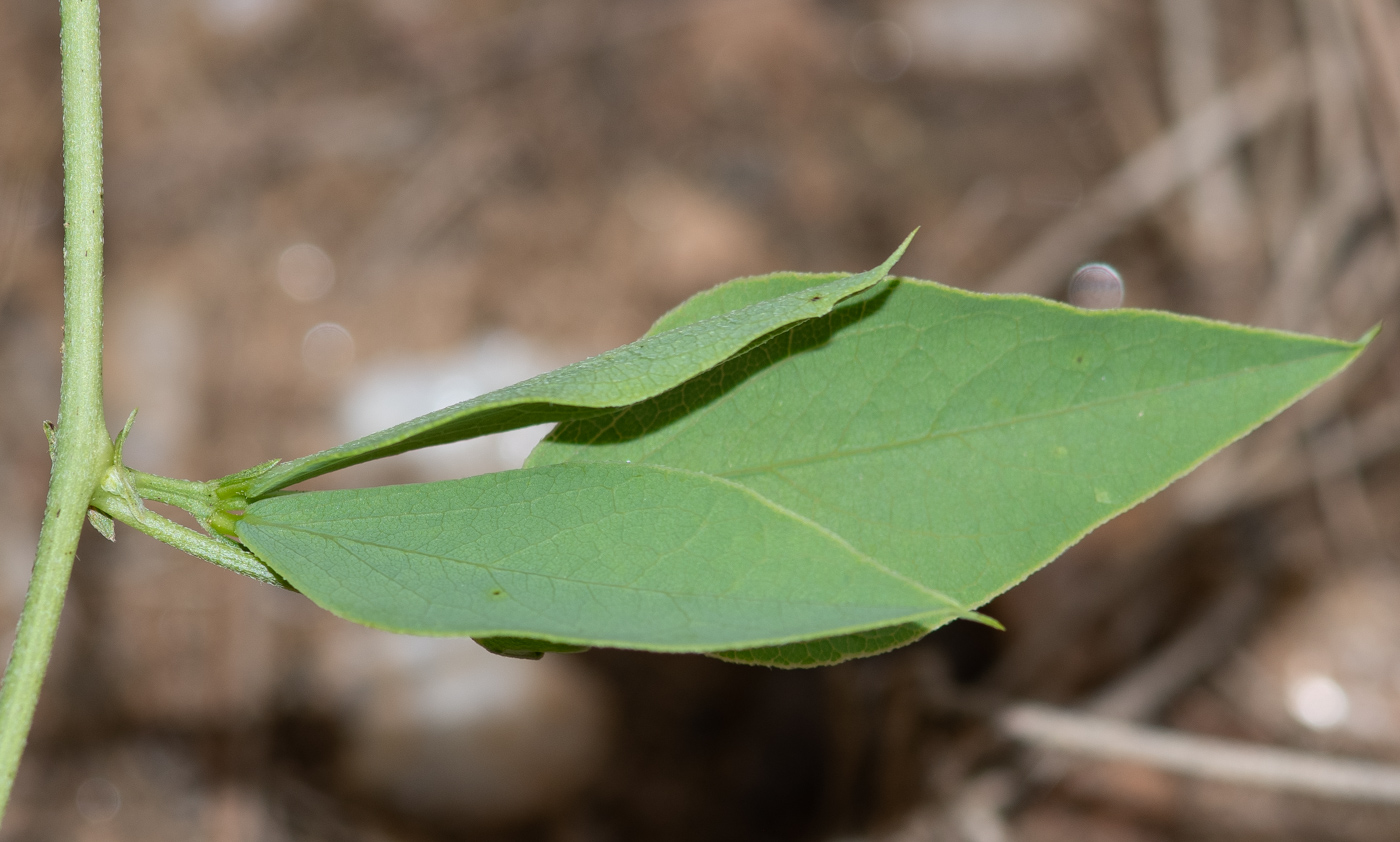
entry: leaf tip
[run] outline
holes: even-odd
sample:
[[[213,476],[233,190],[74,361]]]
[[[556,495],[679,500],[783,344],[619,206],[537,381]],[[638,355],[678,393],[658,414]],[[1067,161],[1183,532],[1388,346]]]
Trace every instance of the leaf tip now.
[[[123,464],[123,452],[125,443],[133,427],[138,412],[138,408],[134,408],[129,415],[121,431],[114,442],[113,463],[119,466]]]
[[[964,619],[984,625],[999,631],[1006,631],[1006,627],[994,618],[976,611],[969,610],[964,614],[960,615],[960,619]]]
[[[917,226],[904,240],[885,262],[881,267],[884,274],[888,274],[889,270],[901,259],[910,244],[921,228]]]

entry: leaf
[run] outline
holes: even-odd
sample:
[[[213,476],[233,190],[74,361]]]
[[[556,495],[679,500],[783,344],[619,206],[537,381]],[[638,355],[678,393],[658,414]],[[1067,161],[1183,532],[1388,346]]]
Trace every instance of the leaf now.
[[[664,467],[616,464],[550,466],[427,484],[283,495],[254,502],[236,526],[237,538],[311,600],[342,617],[376,627],[420,634],[524,638],[581,646],[600,645],[668,651],[706,651],[747,648],[914,622],[936,624],[967,612],[945,596],[888,570],[824,529],[727,480]]]
[[[825,315],[842,300],[881,281],[906,249],[913,233],[883,264],[857,275],[829,275],[804,286],[788,285],[780,295],[746,301],[741,305],[707,313],[673,329],[649,335],[633,343],[497,391],[428,414],[358,440],[272,468],[254,482],[247,495],[252,500],[310,478],[356,464],[416,449],[542,423],[584,416],[653,397],[709,369],[766,336],[796,322]]]
[[[1150,496],[1344,367],[1365,345],[1236,326],[1162,313],[1129,310],[1089,312],[1031,297],[977,295],[921,281],[897,280],[863,293],[826,317],[796,326],[667,393],[614,412],[561,424],[533,453],[527,465],[625,463],[674,467],[727,480],[824,527],[878,563],[970,607],[978,606],[1027,577],[1099,524]],[[917,630],[907,628],[756,653],[726,653],[726,658],[777,664],[825,662],[850,650],[877,651],[891,636],[913,638]],[[761,280],[734,285],[736,301],[762,295]],[[724,307],[728,285],[696,305],[699,311]],[[665,316],[671,326],[686,322],[688,306]]]
[[[112,518],[104,513],[94,508],[89,508],[87,512],[87,518],[90,524],[105,538],[109,541],[115,541],[115,535],[114,522]]]
[[[556,643],[535,638],[509,637],[479,637],[476,642],[491,653],[507,657],[531,660],[540,660],[546,652],[573,653],[585,651],[590,647]]]
[[[812,287],[827,284],[847,276],[846,273],[819,273],[778,272],[735,279],[695,294],[659,318],[643,337],[650,337],[725,313],[783,296],[801,292]]]
[[[781,645],[708,653],[715,658],[734,663],[790,668],[838,664],[856,658],[881,654],[919,640],[930,632],[931,628],[924,623],[912,622],[872,630]]]
[[[537,450],[526,469],[444,483],[276,496],[253,502],[234,528],[239,539],[301,592],[344,618],[399,631],[477,637],[489,648],[524,657],[558,646],[604,646],[710,653],[729,660],[785,666],[830,663],[903,645],[1014,585],[1103,521],[1155,492],[1346,365],[1365,346],[1142,311],[1087,312],[1029,297],[975,295],[920,281],[898,280],[867,288],[827,315],[800,322],[650,399],[561,424]],[[776,275],[722,286],[665,316],[652,337],[673,336],[731,310],[779,300],[815,276]]]

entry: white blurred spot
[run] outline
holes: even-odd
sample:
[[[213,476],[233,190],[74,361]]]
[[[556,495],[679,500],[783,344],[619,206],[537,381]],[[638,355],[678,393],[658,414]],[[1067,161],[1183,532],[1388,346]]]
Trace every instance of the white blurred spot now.
[[[324,322],[313,327],[306,333],[302,345],[302,358],[305,369],[313,375],[331,377],[343,374],[348,371],[354,361],[355,349],[353,338],[348,330],[341,325],[331,322]]]
[[[912,42],[912,56],[917,63],[940,71],[1003,77],[1031,77],[1073,70],[1087,58],[1097,34],[1092,12],[1084,3],[1071,0],[905,0],[895,15],[904,25]]]
[[[1092,263],[1081,267],[1072,276],[1068,285],[1066,299],[1069,304],[1080,308],[1100,310],[1119,308],[1124,300],[1124,283],[1121,276],[1112,266],[1102,263]]]
[[[89,824],[101,824],[113,820],[120,810],[121,804],[120,792],[114,784],[104,778],[94,777],[86,780],[78,787],[75,798],[78,813]]]
[[[332,260],[321,248],[309,243],[300,243],[286,248],[279,257],[277,263],[277,279],[284,292],[297,301],[309,302],[324,297],[333,287],[335,280],[335,269]]]
[[[562,362],[513,332],[502,331],[490,334],[450,355],[398,359],[374,364],[354,385],[341,405],[342,426],[347,437],[356,438],[524,380],[559,366]],[[425,480],[448,479],[520,467],[532,449],[553,425],[543,424],[408,453],[401,457]]]
[[[1307,673],[1290,682],[1287,689],[1289,711],[1298,722],[1313,730],[1322,731],[1333,729],[1347,721],[1351,711],[1350,699],[1345,690],[1331,677],[1320,673]]]
[[[887,20],[881,20],[867,24],[859,29],[853,36],[850,49],[850,58],[853,66],[860,75],[873,82],[888,82],[899,78],[909,67],[913,54],[913,46],[909,35],[900,24]]]
[[[238,35],[255,30],[286,16],[292,6],[297,5],[291,0],[199,0],[199,11],[201,19],[210,30],[222,34]]]

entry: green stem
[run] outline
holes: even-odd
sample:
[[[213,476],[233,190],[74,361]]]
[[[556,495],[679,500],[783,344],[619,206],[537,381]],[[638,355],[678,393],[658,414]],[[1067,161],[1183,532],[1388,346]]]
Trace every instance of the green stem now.
[[[94,495],[92,505],[109,516],[189,554],[261,582],[290,590],[294,590],[284,579],[265,565],[255,556],[226,541],[200,533],[169,520],[145,507],[125,474],[136,473],[117,465],[107,471],[105,479]],[[187,483],[180,480],[142,475],[146,477],[173,483]]]
[[[61,91],[64,132],[65,307],[61,389],[53,468],[32,576],[0,694],[0,819],[4,812],[27,737],[48,662],[87,507],[113,454],[103,420],[102,389],[102,137],[98,0],[60,0]]]
[[[218,513],[216,483],[183,480],[150,474],[125,467],[126,474],[139,498],[154,500],[183,509],[191,514],[202,524],[207,522]]]

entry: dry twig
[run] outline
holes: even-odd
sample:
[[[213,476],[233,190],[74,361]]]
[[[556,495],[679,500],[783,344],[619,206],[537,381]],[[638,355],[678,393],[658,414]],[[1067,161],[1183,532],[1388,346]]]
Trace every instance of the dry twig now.
[[[1069,272],[1099,246],[1181,188],[1212,169],[1240,143],[1308,99],[1310,93],[1302,60],[1294,53],[1251,75],[1223,93],[1215,97],[1157,141],[1128,160],[1089,195],[1082,207],[1043,233],[985,285],[986,291],[1050,294],[1068,277]]]
[[[1306,435],[1306,446],[1312,467],[1317,496],[1327,534],[1338,558],[1360,561],[1371,561],[1384,556],[1384,542],[1369,496],[1359,473],[1354,430],[1350,420],[1342,418],[1327,428]]]
[[[1260,607],[1261,597],[1258,585],[1250,579],[1242,577],[1225,590],[1199,618],[1140,665],[1103,689],[1083,707],[1095,715],[1127,720],[1147,720],[1155,717],[1186,689],[1226,657],[1250,626]]]
[[[1313,210],[1304,217],[1292,236],[1272,288],[1253,320],[1256,324],[1297,330],[1310,327],[1325,282],[1331,275],[1338,251],[1360,222],[1381,210],[1383,198],[1370,168],[1361,162],[1339,177]]]
[[[1206,311],[1219,316],[1235,316],[1241,296],[1247,296],[1250,278],[1258,273],[1259,256],[1253,212],[1238,160],[1226,153],[1191,184],[1185,195],[1189,234],[1185,256],[1193,266],[1194,285]],[[1215,4],[1205,0],[1157,0],[1156,7],[1162,35],[1164,86],[1175,118],[1182,119],[1202,108],[1219,93],[1221,75],[1217,55],[1218,30]],[[1212,154],[1209,149],[1187,151],[1190,160]],[[1189,140],[1208,143],[1210,138],[1198,135]]]
[[[1400,209],[1400,49],[1395,42],[1398,26],[1394,8],[1381,0],[1352,0],[1351,4],[1358,26],[1361,46],[1367,60],[1370,97],[1372,104],[1372,134],[1392,207]],[[1400,233],[1400,213],[1394,219]]]
[[[1103,759],[1144,763],[1160,769],[1194,777],[1299,792],[1340,799],[1400,804],[1400,766],[1325,756],[1317,754],[1184,734],[1166,729],[1143,726],[1105,717],[1071,712],[1040,704],[1018,704],[1004,713],[999,722],[1007,735],[1036,747]]]
[[[1011,836],[1001,815],[1020,794],[1021,786],[1010,771],[994,769],[976,776],[966,784],[952,807],[952,819],[957,831],[965,842],[1010,842]]]

